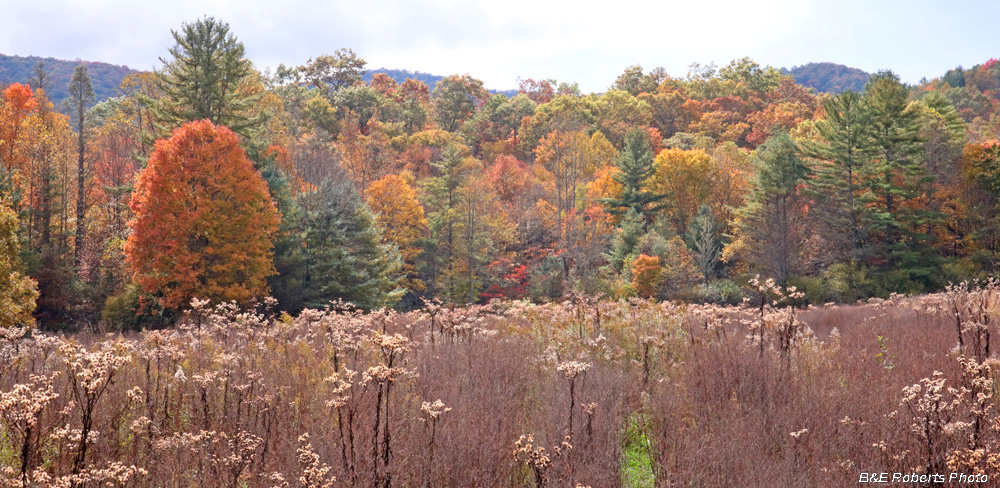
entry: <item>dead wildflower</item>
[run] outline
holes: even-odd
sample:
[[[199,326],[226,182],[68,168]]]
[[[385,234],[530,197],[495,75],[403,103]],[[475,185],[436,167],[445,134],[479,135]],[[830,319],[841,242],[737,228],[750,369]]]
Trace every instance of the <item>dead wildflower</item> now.
[[[422,404],[421,411],[428,415],[429,418],[436,419],[441,415],[451,410],[451,408],[445,406],[445,404],[439,399],[432,403],[430,402],[423,402]]]
[[[567,361],[562,363],[557,367],[557,371],[561,372],[569,379],[573,379],[590,369],[591,364],[577,361]]]
[[[283,474],[279,472],[273,472],[267,475],[261,475],[273,485],[269,488],[286,488],[290,485],[286,480]]]
[[[299,478],[300,487],[305,488],[331,488],[336,480],[336,478],[330,475],[331,467],[325,464],[320,462],[320,456],[314,452],[312,445],[309,442],[309,434],[303,434],[297,439],[301,446],[297,450],[297,457],[302,474]]]
[[[561,363],[556,370],[562,372],[569,381],[570,395],[570,401],[568,421],[568,433],[571,437],[573,433],[573,423],[576,398],[576,385],[577,377],[589,370],[592,364],[575,361],[568,361]]]
[[[38,457],[36,450],[38,442],[36,439],[39,428],[38,423],[42,413],[51,402],[59,398],[59,394],[54,391],[53,381],[59,376],[59,372],[54,372],[52,376],[31,375],[29,383],[15,385],[11,391],[0,393],[0,426],[6,433],[11,442],[20,452],[18,477],[23,485],[27,484],[28,473]]]
[[[178,365],[177,369],[173,377],[176,382],[180,383],[184,383],[187,381],[187,377],[181,365]]]
[[[535,445],[534,435],[529,433],[521,436],[515,444],[513,455],[516,460],[527,465],[531,470],[534,476],[534,483],[537,488],[542,488],[547,486],[548,480],[546,473],[552,465],[551,459],[545,452],[545,448],[540,446]]]
[[[132,421],[130,425],[130,430],[135,434],[139,435],[147,433],[152,426],[152,421],[148,417],[144,416],[140,416]]]
[[[436,443],[436,436],[438,424],[442,415],[451,410],[439,399],[432,402],[422,402],[421,411],[428,417],[425,419],[420,419],[430,425],[430,433],[428,445],[428,460],[427,467],[424,474],[425,480],[425,485],[430,485],[430,477],[434,463],[434,454]]]
[[[935,371],[931,378],[924,378],[918,383],[904,388],[900,405],[906,407],[912,416],[911,432],[916,435],[922,446],[925,466],[920,467],[928,472],[939,472],[943,467],[944,456],[941,451],[946,444],[946,438],[958,432],[961,425],[951,423],[958,412],[957,408],[961,405],[960,392],[953,388],[946,388],[946,381],[941,372]]]

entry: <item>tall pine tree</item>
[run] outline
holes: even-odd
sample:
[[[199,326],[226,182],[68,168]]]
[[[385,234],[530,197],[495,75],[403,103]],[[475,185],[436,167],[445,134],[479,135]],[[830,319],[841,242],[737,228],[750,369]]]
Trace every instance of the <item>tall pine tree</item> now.
[[[920,128],[918,111],[909,109],[909,90],[893,72],[883,71],[873,76],[865,87],[864,101],[870,115],[869,142],[865,152],[870,161],[867,167],[865,185],[868,191],[864,198],[871,229],[878,239],[877,254],[886,258],[888,267],[906,271],[913,279],[926,282],[938,264],[938,257],[930,245],[930,227],[941,217],[927,206],[927,197],[933,177],[929,175],[920,160],[923,150],[922,142],[918,136]]]
[[[824,105],[826,117],[816,125],[823,142],[807,142],[803,148],[805,154],[817,160],[811,171],[816,175],[810,182],[812,196],[816,198],[818,205],[818,215],[823,224],[822,232],[829,241],[839,244],[840,253],[853,260],[862,258],[869,237],[864,216],[864,204],[860,198],[867,159],[865,152],[868,143],[869,115],[861,96],[854,92],[849,91],[827,100]]]
[[[81,252],[83,248],[86,232],[86,225],[85,220],[87,208],[87,199],[85,182],[88,172],[85,167],[87,134],[86,113],[88,107],[93,103],[95,96],[86,65],[82,64],[76,67],[67,88],[70,94],[69,103],[72,114],[72,121],[77,134],[77,191],[76,214],[76,226],[74,252],[74,264],[79,269],[81,262]]]
[[[254,72],[252,65],[245,57],[245,48],[230,31],[229,24],[207,16],[193,23],[184,23],[180,31],[171,31],[177,44],[169,50],[172,60],[160,59],[164,64],[163,70],[157,72],[157,86],[166,96],[154,100],[146,97],[157,123],[158,137],[169,133],[173,129],[188,121],[207,119],[214,124],[228,127],[245,140],[255,135],[265,120],[264,115],[251,110],[264,93],[247,90],[245,85]]]
[[[325,180],[317,190],[302,197],[301,204],[304,214],[304,236],[307,267],[308,271],[304,287],[306,307],[321,308],[334,300],[341,299],[365,310],[393,306],[406,291],[401,285],[404,276],[402,260],[395,245],[382,243],[382,231],[376,224],[374,216],[347,179]]]
[[[618,215],[623,215],[630,208],[637,214],[644,217],[658,209],[652,205],[667,196],[648,191],[643,183],[655,172],[653,152],[648,141],[648,134],[640,130],[632,130],[626,136],[626,144],[617,162],[618,172],[612,177],[622,185],[622,195],[618,198],[610,198],[602,199],[601,203],[607,207],[609,212]]]
[[[808,171],[793,140],[785,133],[768,138],[766,143],[755,152],[754,158],[757,168],[755,185],[745,205],[737,211],[735,223],[735,239],[730,252],[736,252],[751,268],[751,272],[757,272],[774,279],[780,285],[784,286],[791,275],[798,270],[807,233],[805,217],[808,199],[799,193],[800,188],[807,180]]]

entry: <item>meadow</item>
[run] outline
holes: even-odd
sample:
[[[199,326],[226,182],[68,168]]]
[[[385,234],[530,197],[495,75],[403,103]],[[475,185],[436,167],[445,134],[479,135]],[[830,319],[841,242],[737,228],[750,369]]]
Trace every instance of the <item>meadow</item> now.
[[[799,293],[756,282],[758,297],[739,306],[689,305],[642,300],[612,301],[581,295],[545,306],[513,301],[450,309],[432,301],[416,312],[353,312],[335,304],[325,310],[307,310],[295,317],[197,301],[177,328],[120,334],[94,331],[65,336],[14,328],[0,329],[0,486],[240,487],[653,486],[844,486],[856,484],[862,472],[999,474],[1000,420],[996,406],[1000,364],[990,347],[1000,304],[1000,286],[993,283],[954,286],[942,293],[819,307],[798,305]]]

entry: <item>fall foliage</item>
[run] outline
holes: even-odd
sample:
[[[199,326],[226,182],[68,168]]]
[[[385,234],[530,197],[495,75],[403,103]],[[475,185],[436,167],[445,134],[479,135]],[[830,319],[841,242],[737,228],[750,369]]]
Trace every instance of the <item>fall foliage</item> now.
[[[35,308],[38,296],[37,283],[31,277],[22,275],[22,264],[19,258],[19,244],[17,236],[17,216],[6,201],[1,201],[0,206],[0,334],[4,328],[17,328],[32,329],[35,323],[32,313]]]
[[[370,186],[366,195],[367,204],[374,214],[377,225],[382,228],[384,241],[393,244],[398,248],[408,275],[416,275],[415,263],[420,253],[418,241],[426,235],[428,225],[423,208],[418,202],[416,192],[400,175],[387,175]],[[408,281],[407,286],[410,290],[418,292],[426,289],[426,284],[415,278]]]
[[[246,303],[267,293],[266,278],[274,273],[271,239],[277,228],[279,217],[263,181],[239,145],[239,139],[232,131],[205,120],[186,124],[175,130],[170,138],[158,141],[147,166],[140,175],[130,205],[135,217],[125,250],[133,276],[147,294],[159,297],[167,308],[187,308],[192,298]]]
[[[245,56],[247,51],[226,22],[207,17],[180,25],[158,71],[133,73],[122,79],[119,98],[90,100],[83,64],[65,91],[73,103],[55,107],[46,94],[54,89],[44,64],[29,79],[3,87],[0,103],[0,187],[18,216],[25,273],[37,280],[40,293],[36,317],[44,327],[71,328],[108,321],[130,327],[176,320],[162,304],[182,309],[194,289],[215,300],[275,296],[277,308],[292,311],[341,299],[366,309],[389,304],[406,311],[434,298],[453,306],[514,296],[545,303],[583,292],[621,298],[640,294],[662,300],[737,302],[756,273],[802,288],[811,302],[934,291],[951,281],[989,277],[1000,250],[1000,203],[995,139],[1000,138],[1000,66],[989,61],[915,86],[904,85],[893,72],[863,73],[868,84],[840,94],[840,79],[821,94],[796,81],[796,73],[830,68],[815,64],[791,74],[743,57],[721,66],[694,64],[686,74],[628,65],[602,93],[583,93],[572,81],[521,77],[517,91],[496,91],[472,75],[435,76],[399,70],[370,70],[362,54],[346,47],[319,54],[295,66],[259,72]],[[250,218],[233,209],[221,227],[237,236],[236,223],[261,220],[235,241],[256,251],[236,252],[192,227],[182,232],[168,217],[132,229],[125,223],[144,219],[127,204],[152,188],[140,169],[164,161],[154,150],[170,138],[169,129],[203,118],[236,133],[254,174],[263,180],[276,217],[262,209]],[[125,262],[140,227],[188,253],[146,259],[150,262],[188,260],[169,272]],[[249,268],[197,260],[226,248],[232,259],[254,261]],[[191,146],[193,164],[219,159]],[[268,262],[265,240],[274,246]]]

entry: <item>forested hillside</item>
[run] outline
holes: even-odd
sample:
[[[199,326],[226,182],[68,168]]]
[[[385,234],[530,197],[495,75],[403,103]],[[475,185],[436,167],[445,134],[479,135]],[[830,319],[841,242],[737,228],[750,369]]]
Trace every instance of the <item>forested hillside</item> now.
[[[394,69],[380,68],[366,71],[362,78],[367,83],[371,83],[373,76],[377,73],[381,73],[385,74],[398,83],[402,83],[409,78],[422,82],[432,89],[444,76],[435,75],[418,71]]]
[[[834,63],[824,62],[822,63],[808,63],[804,65],[794,67],[789,70],[783,70],[792,76],[798,84],[826,93],[840,93],[847,90],[859,92],[863,90],[871,74],[861,70]]]
[[[50,91],[14,82],[3,91],[0,119],[0,159],[8,172],[6,204],[18,214],[21,269],[36,282],[40,293],[33,315],[47,327],[77,328],[87,323],[131,328],[171,323],[195,298],[247,306],[266,302],[289,313],[338,301],[366,310],[388,307],[408,309],[436,300],[449,305],[480,303],[499,298],[556,301],[577,293],[701,302],[739,302],[755,274],[775,279],[780,286],[796,286],[813,303],[939,290],[949,282],[991,276],[998,251],[1000,69],[993,60],[911,88],[890,71],[876,73],[858,92],[816,93],[780,71],[743,57],[720,68],[697,65],[685,76],[630,66],[602,94],[584,94],[573,84],[525,78],[514,96],[491,93],[474,75],[447,75],[432,86],[406,72],[376,72],[366,79],[367,61],[347,48],[263,75],[245,59],[244,47],[224,23],[208,18],[175,32],[178,44],[158,73],[131,73],[120,82],[121,98],[99,102],[91,65],[78,66],[66,87],[69,116],[55,112]]]
[[[30,84],[37,87],[39,62],[46,79],[46,92],[49,99],[59,111],[62,107],[61,102],[70,96],[66,87],[70,81],[74,68],[81,63],[87,65],[96,100],[100,101],[117,95],[118,89],[122,81],[126,76],[136,71],[126,66],[118,66],[101,62],[60,60],[53,58],[44,58],[36,56],[13,56],[0,54],[0,85],[15,83]]]
[[[367,83],[371,82],[375,74],[381,73],[386,75],[398,83],[402,83],[407,79],[411,79],[424,82],[432,91],[437,83],[445,78],[445,76],[435,75],[417,71],[415,72],[406,70],[379,68],[379,69],[366,71],[361,78]],[[503,94],[509,97],[515,96],[519,91],[515,89],[509,90],[490,89],[490,94]]]

